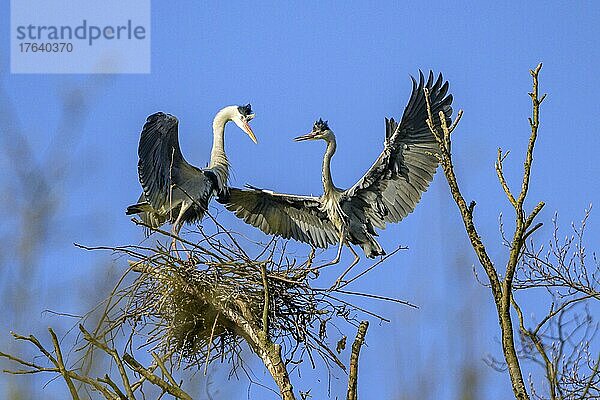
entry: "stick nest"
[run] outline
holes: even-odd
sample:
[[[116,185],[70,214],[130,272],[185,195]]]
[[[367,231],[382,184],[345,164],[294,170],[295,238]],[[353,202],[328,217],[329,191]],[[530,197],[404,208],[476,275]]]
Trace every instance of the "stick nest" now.
[[[265,245],[252,242],[253,251],[259,250],[257,257],[250,257],[232,234],[217,227],[217,232],[209,235],[200,230],[198,242],[181,241],[186,250],[170,251],[160,243],[153,247],[124,247],[113,250],[127,254],[135,278],[127,288],[116,292],[121,306],[109,320],[113,321],[108,330],[120,329],[127,323],[132,327],[130,338],[146,338],[140,346],[176,355],[189,366],[198,366],[218,359],[239,360],[241,340],[245,340],[256,351],[253,345],[265,338],[282,346],[286,362],[301,362],[306,354],[314,365],[313,353],[320,355],[327,364],[333,363],[344,368],[334,352],[327,343],[327,328],[334,318],[356,325],[355,310],[349,303],[336,299],[332,293],[310,286],[317,275],[312,267],[312,254],[299,260],[286,255],[286,243],[280,245],[274,240]],[[268,305],[265,309],[265,280]]]
[[[137,280],[138,288],[134,293],[129,314],[143,316],[144,323],[154,325],[152,339],[159,339],[163,345],[186,358],[207,357],[212,346],[213,358],[221,358],[226,354],[232,354],[231,347],[237,346],[237,339],[247,334],[238,321],[232,321],[228,314],[242,315],[246,322],[262,329],[262,320],[265,293],[260,263],[203,263],[194,261],[182,263],[173,262],[157,265],[156,258],[149,257],[143,263],[144,270]],[[269,302],[268,316],[269,330],[279,339],[287,338],[297,342],[306,342],[309,328],[320,323],[330,311],[321,304],[308,284],[305,271],[300,268],[291,268],[286,271],[269,271],[267,275]]]

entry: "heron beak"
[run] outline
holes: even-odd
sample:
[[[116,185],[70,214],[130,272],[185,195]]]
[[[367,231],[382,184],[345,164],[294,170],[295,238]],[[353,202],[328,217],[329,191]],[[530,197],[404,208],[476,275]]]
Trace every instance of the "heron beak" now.
[[[314,139],[315,134],[316,133],[312,131],[307,134],[294,138],[293,140],[297,142],[303,141],[310,140]]]
[[[243,129],[255,144],[257,144],[257,140],[255,135],[252,130],[247,121],[243,121]],[[248,120],[252,119],[253,117],[254,116],[253,114],[251,119],[250,117]]]

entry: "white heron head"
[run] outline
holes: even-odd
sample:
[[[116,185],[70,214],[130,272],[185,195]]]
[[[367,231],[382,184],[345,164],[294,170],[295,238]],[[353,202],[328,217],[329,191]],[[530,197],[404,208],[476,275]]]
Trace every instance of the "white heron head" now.
[[[328,122],[320,119],[315,122],[311,131],[307,134],[294,138],[294,142],[295,141],[320,140],[330,141],[330,140],[334,139],[334,134],[332,130],[328,127]]]
[[[252,111],[251,104],[240,106],[236,105],[225,107],[222,111],[225,115],[227,120],[231,120],[241,129],[247,134],[254,143],[257,143],[257,140],[249,124],[249,122],[256,116]]]

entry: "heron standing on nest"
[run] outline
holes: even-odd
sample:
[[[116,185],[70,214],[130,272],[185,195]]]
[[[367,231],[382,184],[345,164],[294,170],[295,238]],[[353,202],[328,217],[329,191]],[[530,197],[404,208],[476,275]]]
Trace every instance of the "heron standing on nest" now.
[[[259,228],[264,232],[308,243],[315,247],[325,248],[332,244],[338,244],[337,256],[323,267],[339,262],[343,244],[347,245],[355,256],[354,261],[338,279],[337,286],[360,258],[351,245],[359,245],[367,257],[372,258],[386,253],[375,238],[376,234],[375,228],[384,229],[386,224],[398,222],[413,211],[432,179],[438,165],[438,143],[427,125],[428,113],[424,89],[429,91],[431,110],[435,126],[440,125],[439,112],[443,111],[449,125],[452,112],[452,95],[448,94],[448,82],[444,81],[441,74],[436,78],[431,71],[426,82],[421,72],[418,84],[413,77],[412,94],[399,123],[392,119],[385,119],[386,133],[383,150],[371,167],[355,185],[345,190],[336,187],[331,176],[330,163],[336,149],[336,137],[326,121],[319,119],[308,134],[297,137],[295,141],[324,140],[327,145],[322,166],[323,195],[319,197],[283,194],[250,186],[246,189],[231,189],[225,201],[226,207],[247,223]]]
[[[250,137],[253,142],[258,142],[248,123],[254,118],[250,104],[243,106],[229,106],[222,109],[217,113],[213,121],[213,142],[210,160],[207,168],[201,169],[189,164],[182,155],[178,139],[178,119],[172,115],[159,112],[149,116],[142,130],[138,150],[138,174],[143,191],[137,203],[128,207],[126,211],[126,215],[139,214],[146,225],[156,228],[168,221],[172,224],[172,234],[176,237],[184,223],[192,223],[201,220],[212,198],[216,196],[222,196],[228,191],[229,164],[224,147],[224,134],[226,124],[231,120]]]

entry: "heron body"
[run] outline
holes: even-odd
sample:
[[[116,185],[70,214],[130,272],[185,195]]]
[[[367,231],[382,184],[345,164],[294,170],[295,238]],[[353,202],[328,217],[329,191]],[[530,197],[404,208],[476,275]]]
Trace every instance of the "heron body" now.
[[[355,215],[350,219],[354,210],[348,208],[349,204],[345,195],[346,191],[336,187],[332,180],[330,165],[331,161],[336,149],[336,141],[335,136],[332,131],[324,136],[327,146],[323,160],[322,173],[322,177],[324,192],[319,199],[321,210],[325,212],[329,220],[334,227],[339,237],[338,242],[345,242],[361,246],[366,256],[372,258],[378,255],[383,255],[386,253],[377,242],[374,237],[376,234],[371,224],[362,216]],[[328,129],[327,124],[321,120],[315,123],[313,130],[317,129]],[[304,140],[312,140],[309,138],[300,137],[296,139],[297,141]]]
[[[355,244],[361,246],[366,256],[371,258],[386,253],[375,238],[377,234],[375,228],[384,229],[387,223],[398,222],[412,212],[432,180],[438,164],[438,145],[427,124],[428,115],[424,87],[429,90],[432,115],[436,126],[440,125],[439,112],[443,110],[446,122],[450,124],[452,95],[448,94],[448,84],[440,74],[436,80],[430,71],[427,81],[420,72],[418,82],[413,78],[412,93],[400,121],[385,118],[386,133],[382,152],[362,178],[349,189],[341,190],[334,185],[329,164],[336,150],[336,138],[328,123],[320,119],[314,125],[310,133],[296,138],[296,141],[323,140],[327,143],[322,170],[323,195],[319,197],[282,194],[249,186],[245,189],[231,188],[225,199],[226,207],[247,223],[257,227],[267,233],[308,243],[315,247],[325,248],[334,244],[339,244],[338,254],[334,262],[338,261],[343,243],[347,245],[356,256],[355,264],[359,259],[350,245]]]
[[[156,228],[168,221],[172,224],[172,232],[177,235],[183,223],[191,223],[201,220],[213,197],[224,195],[228,188],[229,164],[224,147],[225,126],[230,121],[235,122],[256,143],[256,139],[248,123],[254,117],[250,105],[242,106],[229,106],[222,109],[217,113],[213,121],[213,143],[208,167],[204,169],[197,168],[186,161],[181,152],[178,139],[178,119],[172,115],[159,112],[149,116],[142,130],[138,150],[138,174],[143,191],[137,203],[128,207],[126,211],[127,215],[138,214],[149,227]]]

